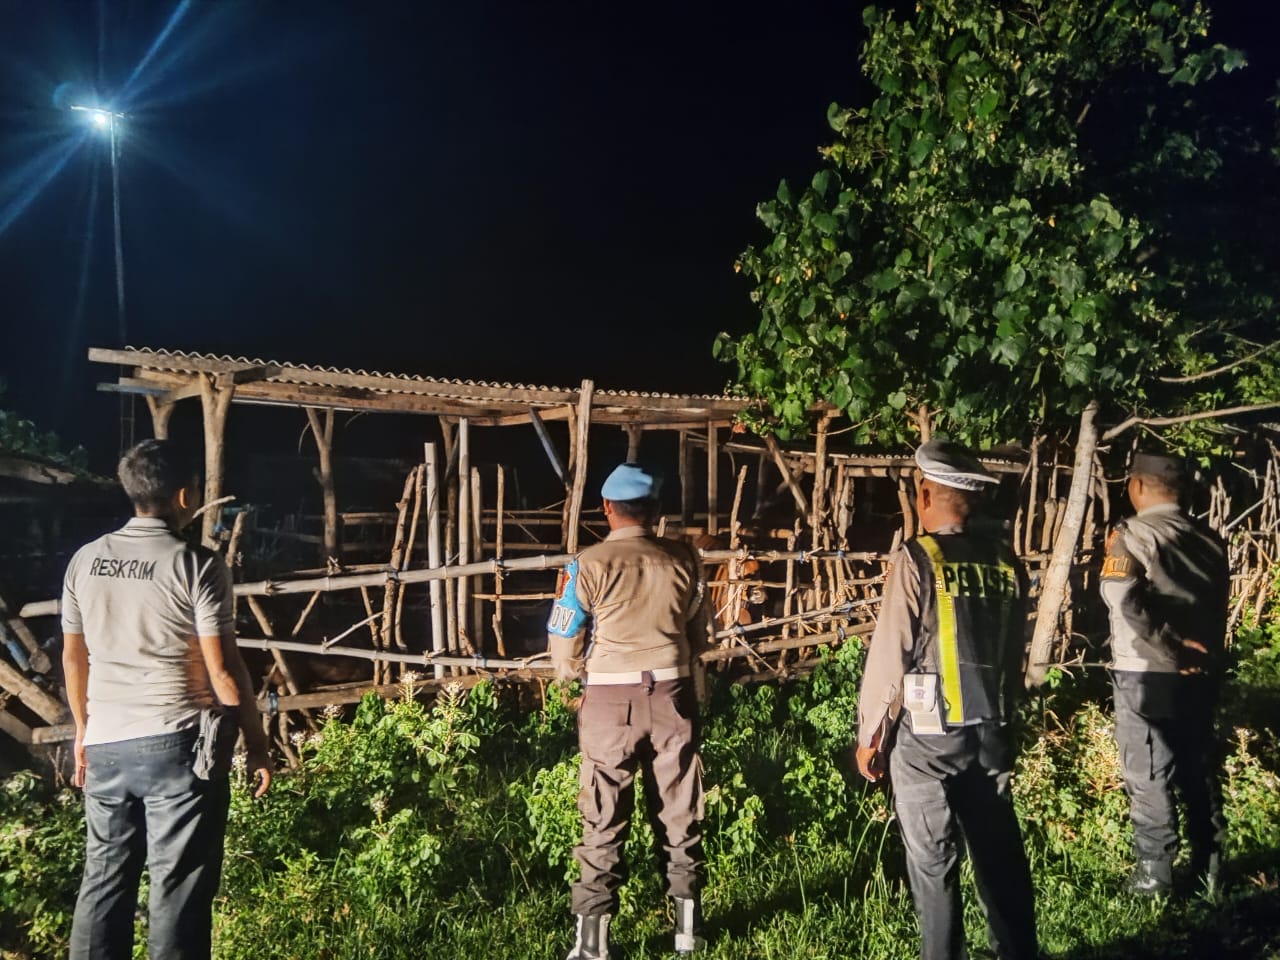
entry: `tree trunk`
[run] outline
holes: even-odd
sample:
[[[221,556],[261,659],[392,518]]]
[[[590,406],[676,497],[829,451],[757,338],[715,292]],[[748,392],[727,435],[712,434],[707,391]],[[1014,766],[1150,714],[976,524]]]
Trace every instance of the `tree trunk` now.
[[[1081,414],[1074,467],[1060,531],[1054,543],[1052,557],[1044,575],[1026,673],[1026,683],[1030,687],[1039,685],[1044,678],[1051,656],[1060,616],[1068,597],[1071,570],[1080,536],[1091,487],[1093,460],[1098,440],[1097,403],[1092,400]]]

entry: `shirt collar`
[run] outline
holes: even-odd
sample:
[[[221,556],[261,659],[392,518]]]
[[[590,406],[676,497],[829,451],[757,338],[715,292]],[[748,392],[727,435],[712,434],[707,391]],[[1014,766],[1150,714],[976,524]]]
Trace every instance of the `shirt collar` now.
[[[1137,516],[1141,516],[1159,513],[1182,513],[1182,509],[1179,503],[1175,502],[1165,502],[1150,506],[1138,512]]]
[[[942,535],[951,535],[960,534],[965,531],[964,525],[956,523],[944,525],[928,533]]]
[[[134,517],[125,524],[126,529],[140,530],[144,529],[153,530],[161,529],[165,530],[169,529],[168,522],[166,519],[159,517]]]
[[[650,532],[649,528],[644,525],[633,525],[624,527],[611,531],[605,540],[610,541],[648,536]]]

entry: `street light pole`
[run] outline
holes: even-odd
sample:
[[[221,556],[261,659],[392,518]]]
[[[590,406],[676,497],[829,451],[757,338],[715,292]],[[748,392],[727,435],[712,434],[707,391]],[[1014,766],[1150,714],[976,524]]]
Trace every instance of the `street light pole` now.
[[[126,118],[124,114],[109,109],[72,104],[70,110],[88,113],[95,128],[105,129],[109,137],[110,162],[112,185],[113,230],[117,310],[117,329],[120,348],[127,346],[127,328],[122,235],[119,171],[120,142],[119,121]]]
[[[112,189],[113,231],[117,313],[117,331],[119,346],[123,348],[128,346],[128,332],[125,293],[119,172],[120,140],[119,122],[127,116],[111,109],[72,104],[70,110],[87,113],[95,128],[106,131],[109,137],[109,143]],[[133,445],[135,432],[135,396],[120,396],[120,430],[119,445],[121,454]]]

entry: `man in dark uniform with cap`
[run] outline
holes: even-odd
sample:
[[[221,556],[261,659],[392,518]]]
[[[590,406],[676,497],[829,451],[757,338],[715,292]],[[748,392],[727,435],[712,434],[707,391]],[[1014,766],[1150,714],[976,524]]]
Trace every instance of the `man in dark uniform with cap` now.
[[[892,556],[859,696],[858,768],[871,783],[882,779],[885,755],[906,852],[909,880],[921,929],[921,955],[924,960],[955,960],[966,956],[959,879],[961,849],[968,847],[992,945],[1001,960],[1033,960],[1037,954],[1033,888],[1009,788],[1015,751],[1010,724],[1023,687],[1026,575],[1008,545],[970,522],[984,487],[997,482],[968,450],[953,442],[932,440],[918,448],[915,459],[923,475],[918,484],[917,511],[923,532]]]
[[[1213,719],[1226,626],[1229,577],[1225,546],[1220,537],[1187,515],[1179,504],[1186,487],[1183,466],[1175,457],[1138,453],[1131,466],[1127,492],[1137,514],[1119,523],[1109,538],[1099,586],[1110,613],[1116,734],[1134,827],[1136,866],[1129,886],[1138,893],[1161,894],[1172,889],[1172,868],[1178,845],[1178,821],[1172,788],[1176,783],[1186,807],[1193,871],[1212,889],[1216,882],[1224,827],[1214,754]]]
[[[582,873],[572,890],[572,909],[577,921],[576,941],[566,960],[600,960],[608,957],[608,929],[626,873],[622,855],[634,805],[634,779],[638,769],[644,772],[646,797],[675,909],[675,951],[685,955],[703,947],[699,900],[703,867],[701,832],[703,804],[695,693],[692,677],[693,659],[706,637],[702,613],[703,578],[700,559],[690,546],[654,536],[650,528],[658,510],[659,479],[641,464],[626,463],[613,470],[602,487],[603,508],[611,533],[603,542],[585,550],[565,567],[548,625],[549,649],[561,680],[586,679],[578,720],[581,755],[579,806],[584,825],[583,841],[574,851]]]

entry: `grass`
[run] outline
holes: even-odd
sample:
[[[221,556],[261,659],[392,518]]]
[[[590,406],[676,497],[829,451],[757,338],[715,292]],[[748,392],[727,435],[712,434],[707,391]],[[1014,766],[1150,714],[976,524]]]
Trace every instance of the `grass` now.
[[[577,826],[573,718],[556,696],[534,717],[520,718],[484,687],[428,705],[367,700],[352,718],[331,717],[321,734],[302,744],[303,767],[281,775],[265,803],[236,790],[223,886],[215,913],[215,954],[228,960],[286,958],[559,958],[572,940],[567,893]],[[706,728],[708,884],[705,895],[711,958],[915,957],[919,946],[897,834],[885,795],[843,774],[833,760],[849,735],[862,651],[853,645],[831,658],[813,679],[783,687],[720,688]],[[1280,789],[1273,735],[1241,730],[1229,738],[1225,779],[1231,842],[1227,883],[1220,897],[1137,898],[1124,892],[1131,836],[1108,713],[1088,686],[1075,685],[1031,706],[1015,789],[1032,865],[1043,950],[1058,958],[1280,957]],[[51,791],[31,774],[18,774],[0,787],[0,957],[17,959],[64,955],[83,839],[78,797]],[[615,958],[669,957],[670,925],[647,824],[638,816],[627,851],[634,869],[612,929]],[[967,879],[965,923],[971,949],[985,945],[984,922]],[[1254,637],[1254,649],[1270,649],[1276,637]]]

